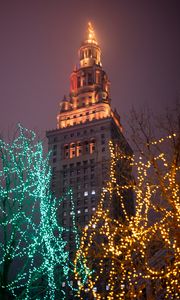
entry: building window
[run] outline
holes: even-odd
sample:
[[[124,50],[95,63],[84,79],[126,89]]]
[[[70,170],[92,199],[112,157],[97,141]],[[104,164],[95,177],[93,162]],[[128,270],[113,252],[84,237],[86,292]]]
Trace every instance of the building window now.
[[[95,201],[95,197],[91,197],[91,203],[94,203]]]
[[[92,211],[95,211],[95,207],[92,207]]]
[[[70,171],[70,176],[74,176],[74,171]]]
[[[67,223],[66,219],[63,219],[63,223],[62,221],[63,225],[67,225]]]
[[[91,171],[93,174],[95,169],[94,166],[91,166]]]
[[[85,213],[88,213],[88,209],[87,206],[84,210]]]
[[[87,189],[88,187],[88,183],[84,183],[84,188]]]
[[[77,210],[77,213],[80,214],[81,212],[81,210]]]
[[[57,155],[57,151],[53,151],[53,156],[56,156]]]
[[[84,169],[84,174],[88,174],[88,168],[86,166]]]
[[[93,78],[91,73],[88,73],[88,85],[92,85],[93,83]]]
[[[84,204],[87,205],[88,203],[88,197],[85,197],[84,200]]]
[[[69,156],[69,145],[65,144],[67,145],[64,145],[64,158],[68,158]]]
[[[77,156],[78,158],[81,154],[82,156],[82,149],[83,147],[81,142],[78,142],[77,145]]]
[[[103,147],[102,150],[102,152],[105,152],[105,147]]]
[[[91,139],[90,144],[90,153],[92,154],[95,150],[95,140],[93,139]]]
[[[86,174],[84,177],[84,181],[87,182],[88,180],[88,176]]]
[[[70,185],[73,185],[74,181],[71,177],[70,181]]]
[[[70,158],[76,157],[75,156],[75,155],[76,151],[75,153],[76,148],[75,143],[71,143],[70,148]]]
[[[84,217],[84,221],[87,222],[88,220],[88,215],[85,215]],[[86,225],[85,228],[87,228]]]
[[[92,190],[91,194],[93,195],[97,194],[95,192],[95,190]]]
[[[88,196],[88,191],[85,191],[84,194],[84,196]]]
[[[67,214],[65,210],[63,213],[63,216],[66,216]]]

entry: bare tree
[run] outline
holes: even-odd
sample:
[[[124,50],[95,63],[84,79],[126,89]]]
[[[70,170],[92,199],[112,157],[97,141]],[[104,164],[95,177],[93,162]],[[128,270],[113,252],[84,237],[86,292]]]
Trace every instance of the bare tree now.
[[[130,122],[132,147],[135,154],[127,156],[121,150],[117,151],[110,142],[111,157],[112,157],[110,178],[108,184],[103,188],[99,207],[84,233],[81,240],[81,246],[76,256],[83,255],[87,265],[92,271],[86,286],[81,285],[80,296],[82,300],[87,290],[91,291],[91,296],[100,300],[105,299],[133,299],[178,299],[179,292],[180,234],[180,201],[179,196],[180,188],[179,184],[180,158],[180,116],[178,108],[174,111],[168,111],[163,118],[154,118],[151,114],[144,112],[139,114],[133,110]],[[135,176],[135,183],[129,176],[124,184],[119,183],[116,164],[127,159],[133,168]],[[114,194],[126,217],[122,220],[114,219],[109,208],[104,209],[104,199],[108,197],[110,208],[114,198]],[[124,204],[124,196],[129,188],[133,188],[136,204],[136,212],[134,216],[129,215]],[[77,271],[76,276],[80,281],[84,280]]]
[[[50,189],[51,171],[49,165],[49,155],[44,156],[42,142],[36,140],[35,133],[23,128],[19,124],[18,135],[10,144],[0,139],[0,298],[4,300],[7,299],[54,299],[57,297],[64,300],[65,294],[62,288],[62,283],[68,279],[69,273],[69,254],[66,250],[66,243],[63,238],[63,234],[65,229],[58,225],[57,216],[57,209],[60,204],[60,200],[55,199],[51,194]]]

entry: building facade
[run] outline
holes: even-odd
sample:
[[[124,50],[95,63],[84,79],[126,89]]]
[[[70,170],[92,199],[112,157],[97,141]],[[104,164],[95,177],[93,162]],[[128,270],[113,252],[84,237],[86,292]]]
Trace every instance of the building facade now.
[[[110,157],[109,145],[108,144],[110,140],[123,149],[127,153],[131,155],[132,151],[123,135],[121,122],[117,111],[112,109],[111,105],[110,90],[110,84],[107,74],[102,68],[101,55],[101,50],[97,42],[94,31],[90,22],[88,26],[87,38],[82,44],[79,49],[79,66],[74,69],[70,77],[70,92],[69,97],[64,97],[60,104],[60,110],[57,116],[57,128],[47,132],[48,144],[49,148],[52,152],[51,162],[53,174],[52,185],[52,189],[57,197],[61,196],[66,193],[68,188],[72,186],[76,216],[76,220],[79,228],[83,228],[89,221],[96,210],[100,196],[102,188],[109,179]],[[59,220],[61,224],[70,228],[72,225],[71,204],[68,200],[64,202],[59,211]],[[132,200],[127,203],[127,209],[131,215],[134,211],[134,205]],[[73,246],[70,234],[67,239],[72,257],[73,255]],[[120,208],[114,206],[114,215],[121,215]]]

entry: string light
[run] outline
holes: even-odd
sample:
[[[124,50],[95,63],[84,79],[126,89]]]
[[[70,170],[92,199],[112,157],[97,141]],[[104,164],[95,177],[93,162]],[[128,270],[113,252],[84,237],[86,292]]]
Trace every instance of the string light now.
[[[178,177],[180,169],[178,160],[173,152],[171,161],[168,154],[164,152],[148,157],[142,156],[136,159],[134,155],[128,156],[121,152],[117,153],[111,141],[109,144],[111,157],[110,175],[110,179],[106,186],[102,189],[101,198],[95,214],[84,231],[81,240],[80,247],[76,255],[75,264],[76,266],[79,257],[83,257],[86,265],[92,272],[87,276],[87,280],[85,284],[80,273],[75,268],[75,277],[80,283],[78,297],[83,300],[88,291],[96,299],[100,300],[105,299],[111,300],[116,299],[138,299],[143,293],[143,289],[149,289],[153,298],[158,299],[158,293],[163,293],[163,299],[179,299],[179,287],[180,247],[179,233],[180,227],[180,206]],[[128,162],[136,170],[137,176],[136,183],[131,180],[127,180],[126,184],[122,185],[117,179],[117,167],[119,160],[122,164],[123,161]],[[124,196],[129,189],[133,189],[136,203],[136,214],[131,217],[127,211]],[[153,142],[147,146],[156,147],[164,143],[170,142],[177,136],[175,133],[166,137]],[[114,218],[112,212],[114,201],[117,202],[123,213],[123,219]],[[150,216],[151,212],[159,214],[154,222],[150,222]],[[151,253],[153,246],[157,248],[155,253]]]
[[[66,286],[72,287],[69,279],[73,271],[73,266],[70,260],[67,248],[67,242],[63,236],[70,230],[59,225],[57,218],[57,211],[64,199],[57,199],[50,193],[51,171],[49,164],[49,154],[44,158],[42,142],[36,140],[36,136],[34,132],[26,129],[19,125],[19,136],[10,144],[6,143],[0,139],[0,217],[1,221],[0,228],[1,232],[0,243],[0,271],[1,277],[0,298],[4,298],[11,295],[17,298],[28,300],[33,298],[40,299],[65,299],[65,290]],[[65,197],[71,201],[73,226],[71,231],[74,237],[76,248],[79,246],[79,237],[75,223],[75,213],[72,190],[70,188]],[[79,272],[83,266],[79,258]]]

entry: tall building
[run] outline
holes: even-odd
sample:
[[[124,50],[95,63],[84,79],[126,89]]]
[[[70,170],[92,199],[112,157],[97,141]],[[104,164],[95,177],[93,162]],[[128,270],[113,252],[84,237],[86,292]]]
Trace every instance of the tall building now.
[[[87,37],[79,49],[79,66],[75,67],[70,77],[70,92],[69,97],[64,97],[60,104],[60,110],[57,116],[57,128],[47,132],[49,150],[52,150],[52,161],[51,161],[53,173],[52,188],[56,196],[62,196],[70,186],[72,188],[74,197],[77,224],[81,228],[85,226],[95,212],[99,201],[102,187],[109,178],[110,154],[108,142],[112,140],[116,146],[123,148],[126,153],[133,153],[122,133],[122,127],[119,114],[111,108],[110,85],[107,74],[102,68],[101,55],[101,49],[97,42],[94,30],[90,22],[88,25]],[[61,224],[68,227],[72,227],[71,205],[70,201],[65,201],[60,209],[59,218]],[[122,215],[121,209],[116,203],[112,209],[115,217]],[[134,209],[132,198],[131,201],[127,201],[126,206],[129,213],[133,213]],[[71,247],[71,239],[70,235],[67,239],[69,243],[70,251],[73,252],[73,244]],[[119,173],[121,172],[121,168],[119,168]]]

